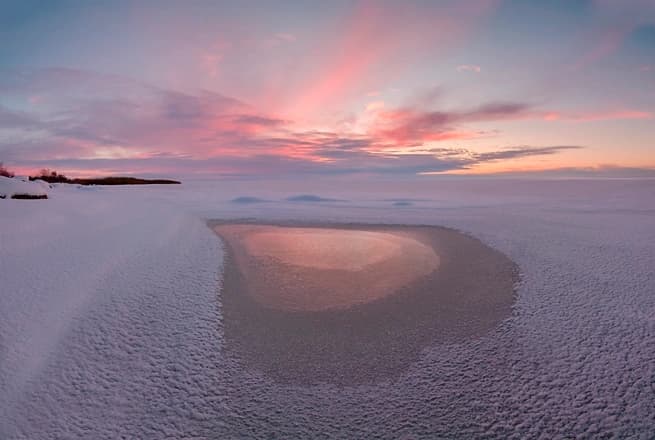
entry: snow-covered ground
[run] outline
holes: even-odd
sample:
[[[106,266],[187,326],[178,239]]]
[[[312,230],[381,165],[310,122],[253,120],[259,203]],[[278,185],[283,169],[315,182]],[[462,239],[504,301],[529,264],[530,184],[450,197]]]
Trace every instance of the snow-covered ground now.
[[[330,183],[195,182],[178,186],[95,188],[55,187],[47,201],[0,200],[0,439],[103,438],[439,438],[634,438],[655,439],[655,180],[575,181],[434,180],[397,184],[381,195],[375,189],[386,185],[350,185],[347,192],[335,192]],[[522,279],[513,316],[492,332],[476,340],[430,347],[401,377],[380,383],[354,386],[280,384],[251,369],[226,350],[220,299],[222,245],[205,223],[205,219],[238,217],[432,224],[450,226],[469,232],[509,255],[521,267]],[[284,198],[307,193],[340,201],[324,202],[289,202]],[[267,201],[243,203],[229,201],[248,196]]]
[[[15,195],[40,196],[47,196],[50,185],[45,182],[40,180],[30,181],[26,178],[12,178],[0,176],[0,199],[10,198]]]

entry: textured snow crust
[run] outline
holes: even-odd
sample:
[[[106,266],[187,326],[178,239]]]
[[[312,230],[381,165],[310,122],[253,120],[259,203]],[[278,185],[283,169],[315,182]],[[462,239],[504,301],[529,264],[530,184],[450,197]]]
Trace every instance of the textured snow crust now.
[[[395,187],[395,193],[376,194],[375,185],[338,193],[319,183],[302,189],[336,201],[299,203],[284,200],[298,194],[293,185],[197,182],[176,187],[100,188],[88,192],[67,185],[54,188],[49,203],[25,203],[15,200],[0,200],[0,439],[104,438],[175,439],[299,438],[655,438],[655,181],[435,181]],[[358,386],[280,384],[255,370],[226,349],[220,298],[222,244],[204,222],[210,218],[247,218],[277,220],[349,221],[444,225],[466,231],[510,256],[522,269],[513,316],[481,338],[427,348],[420,359],[397,378]],[[268,203],[233,204],[234,197],[258,197]],[[392,198],[413,198],[410,206],[394,206]]]

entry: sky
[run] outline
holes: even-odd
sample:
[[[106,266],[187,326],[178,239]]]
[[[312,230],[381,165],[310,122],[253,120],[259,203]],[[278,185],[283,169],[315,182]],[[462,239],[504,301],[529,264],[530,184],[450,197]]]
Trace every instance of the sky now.
[[[47,167],[76,177],[109,174],[212,177],[337,176],[378,176],[428,179],[444,175],[495,175],[655,177],[655,0],[302,1],[78,1],[0,0],[0,162],[24,175]]]

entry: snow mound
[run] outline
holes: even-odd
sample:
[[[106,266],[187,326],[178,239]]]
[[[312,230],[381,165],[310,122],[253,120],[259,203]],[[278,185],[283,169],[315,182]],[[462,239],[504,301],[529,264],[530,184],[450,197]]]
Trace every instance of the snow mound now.
[[[49,184],[41,180],[31,181],[21,178],[11,178],[0,176],[0,198],[11,198],[17,195],[24,195],[38,197],[48,196],[48,191],[50,188]]]

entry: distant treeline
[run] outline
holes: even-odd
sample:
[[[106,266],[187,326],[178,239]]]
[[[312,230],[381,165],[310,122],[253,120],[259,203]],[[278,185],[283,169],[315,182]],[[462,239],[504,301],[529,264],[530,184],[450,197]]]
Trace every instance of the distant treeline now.
[[[28,177],[32,181],[39,179],[49,183],[64,183],[84,185],[137,185],[160,184],[179,184],[182,182],[168,179],[146,179],[131,177],[111,177],[89,178],[69,178],[62,174],[58,174],[56,171],[42,170],[39,175]]]

